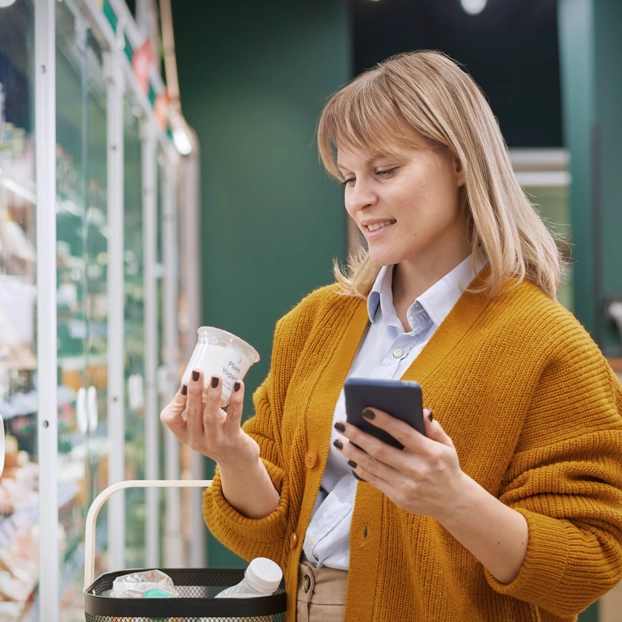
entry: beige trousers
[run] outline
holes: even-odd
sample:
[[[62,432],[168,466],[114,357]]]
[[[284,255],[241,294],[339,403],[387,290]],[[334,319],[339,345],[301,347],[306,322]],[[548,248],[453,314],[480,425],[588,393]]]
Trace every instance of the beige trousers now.
[[[300,563],[297,596],[297,622],[344,622],[344,617],[346,592],[348,572],[327,567],[315,568],[308,562]]]

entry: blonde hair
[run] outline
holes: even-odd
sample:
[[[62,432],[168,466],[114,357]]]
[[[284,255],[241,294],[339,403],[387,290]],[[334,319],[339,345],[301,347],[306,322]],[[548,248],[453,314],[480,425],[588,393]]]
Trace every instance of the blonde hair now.
[[[517,182],[499,126],[483,94],[472,78],[447,56],[435,51],[420,51],[394,56],[359,76],[332,96],[325,107],[319,120],[317,136],[320,157],[328,173],[340,180],[335,151],[339,147],[363,151],[376,156],[389,155],[393,147],[412,147],[424,141],[432,148],[446,149],[458,159],[464,170],[465,184],[462,188],[466,222],[474,266],[480,257],[488,262],[490,270],[481,290],[491,297],[517,285],[524,279],[531,281],[550,297],[555,298],[561,275],[561,256],[554,239]],[[346,273],[335,262],[334,271],[343,293],[366,298],[381,268],[372,263],[366,250],[362,248],[357,253],[349,256]]]

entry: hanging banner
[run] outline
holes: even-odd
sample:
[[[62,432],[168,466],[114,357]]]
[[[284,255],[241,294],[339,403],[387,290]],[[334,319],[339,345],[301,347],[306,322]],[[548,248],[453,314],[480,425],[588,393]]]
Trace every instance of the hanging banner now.
[[[155,63],[156,59],[156,55],[150,40],[148,36],[143,43],[132,55],[132,61],[133,69],[139,84],[143,92],[147,94],[149,93],[149,76],[151,69]]]

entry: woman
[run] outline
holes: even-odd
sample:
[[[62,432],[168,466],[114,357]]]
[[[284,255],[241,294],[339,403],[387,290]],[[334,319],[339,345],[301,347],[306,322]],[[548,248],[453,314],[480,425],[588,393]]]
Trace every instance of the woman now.
[[[430,51],[395,56],[341,89],[326,105],[317,128],[320,156],[328,171],[345,185],[345,207],[367,240],[368,250],[351,259],[347,275],[336,269],[337,284],[315,291],[277,323],[270,374],[254,396],[256,415],[240,428],[244,387],[238,382],[227,413],[218,408],[221,380],[215,376],[202,403],[203,375],[198,371],[163,412],[161,418],[179,439],[219,464],[213,486],[205,492],[204,515],[213,534],[243,558],[268,556],[284,567],[288,596],[288,620],[416,620],[430,622],[571,620],[622,578],[622,389],[584,328],[554,299],[561,274],[556,244],[517,184],[497,122],[474,81],[447,57]],[[380,410],[365,409],[367,420],[400,440],[405,450],[393,449],[345,422],[342,386],[348,376],[417,380],[422,385],[426,407],[426,437]],[[356,483],[352,470],[367,483]]]

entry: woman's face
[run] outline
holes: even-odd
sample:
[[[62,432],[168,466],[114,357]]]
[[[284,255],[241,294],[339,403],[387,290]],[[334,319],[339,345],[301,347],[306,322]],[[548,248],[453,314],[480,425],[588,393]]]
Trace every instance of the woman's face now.
[[[376,265],[411,263],[419,267],[442,258],[442,263],[455,261],[455,266],[470,253],[470,245],[465,236],[464,223],[459,203],[459,189],[464,183],[464,175],[456,159],[449,154],[429,148],[395,150],[398,155],[376,157],[357,150],[338,149],[338,165],[343,177],[346,209],[367,240],[370,258]]]

